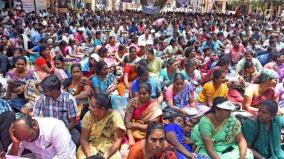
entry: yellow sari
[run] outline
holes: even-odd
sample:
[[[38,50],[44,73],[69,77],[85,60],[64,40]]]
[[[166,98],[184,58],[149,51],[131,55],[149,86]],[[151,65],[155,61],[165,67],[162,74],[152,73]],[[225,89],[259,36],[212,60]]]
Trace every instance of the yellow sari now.
[[[87,112],[85,116],[82,121],[82,128],[84,128],[90,130],[89,138],[88,140],[90,150],[92,155],[95,155],[100,151],[104,153],[108,151],[111,147],[113,143],[113,139],[114,131],[115,129],[119,128],[123,130],[126,130],[124,123],[120,115],[117,111],[114,110],[113,112],[108,115],[103,119],[95,123],[92,118],[90,112]],[[77,151],[77,159],[85,159],[86,157],[80,145]],[[120,159],[121,157],[120,153],[118,151],[110,158],[113,159]]]
[[[227,84],[225,84],[223,83],[219,88],[215,88],[212,81],[209,81],[211,82],[207,82],[203,87],[203,88],[202,92],[199,95],[198,101],[201,103],[206,103],[206,98],[209,97],[209,96],[214,98],[219,96],[220,97],[227,97],[228,95],[229,88],[228,88]]]

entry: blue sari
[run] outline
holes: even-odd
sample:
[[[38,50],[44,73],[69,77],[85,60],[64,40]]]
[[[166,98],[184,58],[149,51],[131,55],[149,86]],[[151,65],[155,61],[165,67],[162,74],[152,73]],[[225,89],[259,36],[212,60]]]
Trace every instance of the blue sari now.
[[[180,144],[181,144],[190,152],[192,152],[192,147],[188,144],[184,144],[183,141],[186,137],[182,128],[180,125],[173,123],[171,124],[169,124],[165,125],[165,129],[166,133],[170,132],[174,132],[175,133],[178,140]],[[178,151],[176,151],[176,155],[178,158],[179,159],[187,159],[187,157],[185,155]]]

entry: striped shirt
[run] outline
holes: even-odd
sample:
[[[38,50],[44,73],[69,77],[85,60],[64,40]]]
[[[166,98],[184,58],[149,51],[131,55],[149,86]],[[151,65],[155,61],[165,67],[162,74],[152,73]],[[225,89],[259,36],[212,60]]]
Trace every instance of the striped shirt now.
[[[53,117],[58,119],[64,122],[66,126],[69,124],[69,119],[75,117],[76,117],[77,111],[77,104],[75,98],[70,94],[63,90],[61,90],[61,93],[59,97],[55,100],[42,94],[37,98],[34,107],[33,112],[33,116],[36,117]]]

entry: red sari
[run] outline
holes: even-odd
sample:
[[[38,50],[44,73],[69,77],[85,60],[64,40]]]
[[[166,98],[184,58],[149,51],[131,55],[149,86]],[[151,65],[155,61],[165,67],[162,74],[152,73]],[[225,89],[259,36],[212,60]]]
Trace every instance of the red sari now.
[[[256,107],[256,108],[265,100],[270,99],[275,100],[275,90],[272,88],[270,88],[264,92],[261,96],[255,97],[252,98],[251,106]]]
[[[128,110],[131,106],[132,107],[134,108],[134,112],[132,114],[132,119],[131,119],[133,123],[146,124],[151,121],[159,117],[163,114],[162,111],[161,107],[156,101],[152,100],[151,100],[147,103],[142,105],[139,101],[138,98],[132,98],[134,99],[130,100],[128,105],[127,108]],[[140,140],[145,138],[146,133],[147,132],[136,129],[138,130],[132,130],[132,134],[136,141]]]

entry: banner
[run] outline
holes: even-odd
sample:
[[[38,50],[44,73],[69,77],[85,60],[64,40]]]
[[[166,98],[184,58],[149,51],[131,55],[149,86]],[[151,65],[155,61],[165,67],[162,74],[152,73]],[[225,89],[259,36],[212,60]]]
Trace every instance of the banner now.
[[[26,13],[31,13],[29,12],[35,11],[34,2],[34,0],[22,0],[22,2],[23,8]]]
[[[45,10],[44,9],[46,10],[47,9],[46,5],[47,7],[46,2],[45,0],[36,0],[36,8],[38,13],[40,9],[41,10]]]
[[[132,3],[132,0],[121,0],[122,3]]]
[[[188,4],[188,0],[177,0],[177,2],[183,6],[189,5]]]
[[[160,12],[160,7],[158,6],[142,6],[142,12],[148,14],[159,14]]]
[[[29,12],[35,11],[35,5],[34,0],[22,0],[23,9],[24,9],[26,13],[31,13]],[[36,0],[36,8],[38,13],[40,11],[38,10],[42,10],[46,9],[45,10],[47,9],[46,5],[46,1],[44,0]]]

